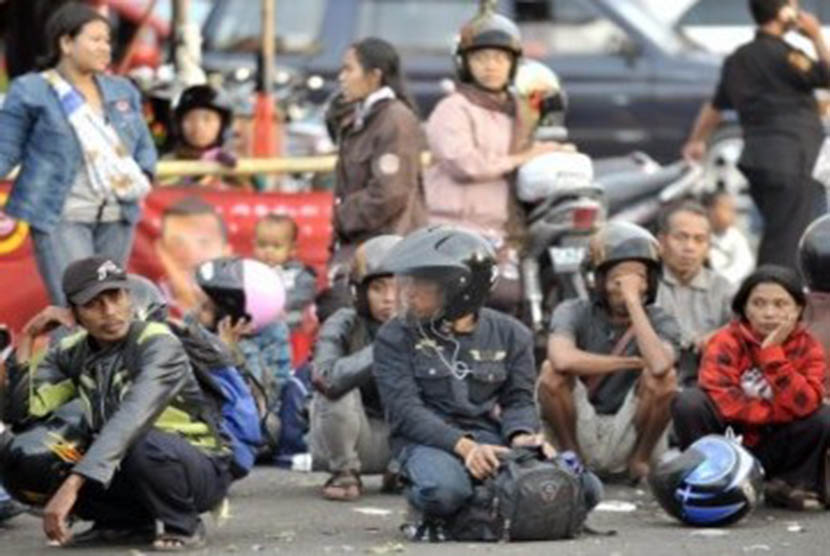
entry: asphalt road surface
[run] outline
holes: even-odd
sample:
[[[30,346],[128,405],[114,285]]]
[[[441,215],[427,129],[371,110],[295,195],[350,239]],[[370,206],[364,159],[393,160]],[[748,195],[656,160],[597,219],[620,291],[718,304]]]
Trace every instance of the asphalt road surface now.
[[[797,513],[761,507],[742,524],[727,529],[696,529],[679,525],[668,518],[645,491],[623,487],[608,486],[603,506],[589,516],[589,523],[597,530],[617,530],[616,536],[584,536],[579,539],[550,543],[480,544],[459,543],[415,544],[407,542],[398,531],[405,514],[405,504],[400,497],[379,494],[379,477],[366,480],[366,495],[355,503],[335,503],[322,500],[317,493],[326,476],[260,468],[232,488],[231,495],[231,518],[219,527],[211,516],[206,516],[209,538],[208,547],[191,554],[293,554],[305,556],[384,554],[425,555],[557,555],[613,556],[636,555],[659,556],[747,555],[762,556],[777,554],[830,555],[830,513]],[[0,554],[33,556],[42,555],[120,554],[134,556],[151,552],[144,546],[121,546],[91,549],[59,549],[46,545],[38,518],[26,515],[15,518],[0,530]],[[76,524],[75,531],[84,530],[86,524]]]

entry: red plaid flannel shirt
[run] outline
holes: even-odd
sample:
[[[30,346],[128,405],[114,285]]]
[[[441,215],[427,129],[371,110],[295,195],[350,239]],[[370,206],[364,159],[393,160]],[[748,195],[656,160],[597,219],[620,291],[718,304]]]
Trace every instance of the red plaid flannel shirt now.
[[[824,381],[826,370],[824,351],[820,343],[800,325],[783,344],[761,349],[761,341],[743,324],[734,320],[715,334],[706,346],[699,375],[699,386],[710,396],[722,418],[727,422],[740,424],[744,430],[744,438],[747,445],[752,445],[758,442],[758,434],[753,429],[763,425],[786,423],[809,416],[820,407],[824,393]],[[771,387],[773,395],[772,400],[748,395],[741,386],[741,375],[754,368],[759,369]]]

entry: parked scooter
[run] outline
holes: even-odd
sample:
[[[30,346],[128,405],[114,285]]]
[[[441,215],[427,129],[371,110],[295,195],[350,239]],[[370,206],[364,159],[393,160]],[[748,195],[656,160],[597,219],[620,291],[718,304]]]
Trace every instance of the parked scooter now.
[[[583,261],[587,253],[589,239],[597,224],[604,219],[603,186],[594,180],[592,160],[582,153],[553,153],[535,158],[519,170],[517,182],[518,197],[529,207],[525,248],[520,262],[526,321],[537,335],[543,335],[552,310],[562,300],[574,297],[588,297],[588,292],[582,271]]]
[[[606,218],[631,221],[653,229],[662,206],[682,198],[700,194],[702,171],[683,162],[663,167],[643,153],[594,161],[585,154],[576,152],[558,152],[535,158],[520,168],[517,177],[517,195],[527,210],[527,235],[520,263],[524,304],[524,318],[536,335],[538,349],[543,350],[546,339],[546,326],[556,305],[567,298],[588,298],[589,286],[585,266],[591,235]],[[516,79],[516,91],[538,107],[540,115],[536,136],[540,140],[567,141],[567,129],[564,125],[567,99],[556,75],[543,64],[528,60],[520,66]]]
[[[697,198],[703,195],[703,167],[696,165],[690,165],[682,160],[666,166],[661,166],[645,154],[637,152],[625,157],[612,158],[597,162],[595,168],[598,183],[604,188],[607,211],[609,220],[619,220],[636,223],[656,233],[658,215],[665,206],[685,198]]]

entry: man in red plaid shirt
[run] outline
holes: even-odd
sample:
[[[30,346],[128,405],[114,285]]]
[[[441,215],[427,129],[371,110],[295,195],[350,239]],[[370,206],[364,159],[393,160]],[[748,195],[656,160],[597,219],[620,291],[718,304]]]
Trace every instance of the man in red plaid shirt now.
[[[802,283],[794,271],[781,267],[763,266],[745,280],[732,303],[737,319],[716,333],[707,345],[699,375],[699,387],[686,390],[675,399],[672,409],[676,432],[682,449],[706,434],[721,434],[728,426],[743,436],[743,441],[764,466],[768,481],[766,493],[768,502],[796,509],[822,509],[828,501],[827,468],[827,449],[830,442],[830,408],[822,405],[826,367],[824,349],[800,322],[806,301]]]

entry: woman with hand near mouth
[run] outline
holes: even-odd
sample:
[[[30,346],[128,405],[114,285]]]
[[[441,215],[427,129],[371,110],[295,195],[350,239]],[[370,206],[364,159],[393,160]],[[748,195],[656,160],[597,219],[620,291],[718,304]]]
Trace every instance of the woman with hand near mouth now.
[[[827,447],[830,442],[830,408],[822,405],[826,368],[823,347],[800,323],[806,300],[803,285],[795,272],[787,268],[769,265],[760,267],[744,281],[733,301],[733,309],[737,318],[714,335],[706,347],[699,376],[699,387],[683,391],[676,397],[672,410],[677,435],[682,449],[706,434],[721,434],[729,427],[743,437],[743,444],[763,463],[768,481],[766,496],[769,503],[799,510],[823,509],[829,500],[826,472]]]

